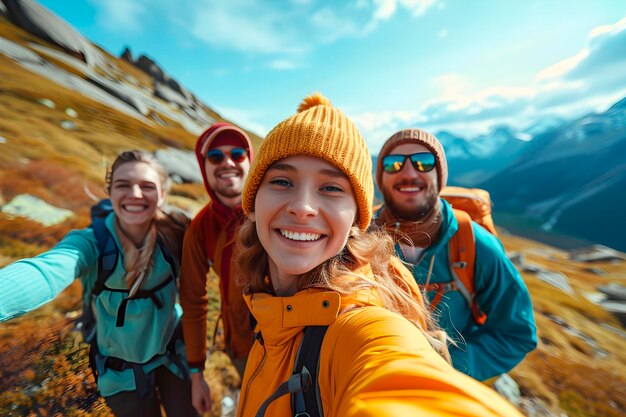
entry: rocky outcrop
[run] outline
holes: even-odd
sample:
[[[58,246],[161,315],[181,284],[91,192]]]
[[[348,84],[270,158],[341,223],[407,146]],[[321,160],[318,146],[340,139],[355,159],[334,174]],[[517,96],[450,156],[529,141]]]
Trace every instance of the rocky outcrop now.
[[[120,69],[114,59],[94,46],[71,26],[48,10],[32,0],[0,0],[0,4],[5,8],[7,18],[15,25],[51,44],[58,46],[63,52],[42,44],[30,43],[27,47],[5,39],[0,39],[0,53],[7,55],[26,68],[57,83],[134,117],[150,125],[155,118],[151,116],[158,113],[176,122],[193,135],[197,135],[216,120],[206,112],[207,107],[198,101],[195,96],[188,91],[172,78],[150,58],[141,55],[135,62],[129,47],[124,50],[122,58],[136,66],[151,76],[153,85],[140,85]],[[76,70],[71,72],[64,69],[47,60],[47,56],[51,56]],[[164,118],[157,116],[162,122]]]
[[[596,289],[605,296],[603,299],[599,301],[599,305],[616,316],[625,328],[626,326],[626,287],[618,284],[608,284],[610,285],[600,286]]]
[[[103,57],[101,53],[86,39],[71,26],[44,7],[31,0],[2,0],[6,10],[6,16],[13,24],[42,39],[52,44],[60,47],[68,53],[75,57],[80,59],[89,65],[96,65],[102,63]]]
[[[186,108],[195,111],[199,108],[199,104],[194,96],[181,86],[176,80],[171,77],[152,59],[144,55],[139,56],[138,60],[134,60],[130,48],[126,47],[119,58],[126,60],[150,76],[153,81],[153,87],[155,96],[169,102],[176,103],[182,109]]]

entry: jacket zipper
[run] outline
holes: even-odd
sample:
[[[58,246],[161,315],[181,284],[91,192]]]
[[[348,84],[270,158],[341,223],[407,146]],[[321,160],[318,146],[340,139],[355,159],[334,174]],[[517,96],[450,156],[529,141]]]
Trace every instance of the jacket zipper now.
[[[247,401],[249,391],[253,381],[259,373],[264,364],[266,360],[267,352],[265,347],[263,337],[260,331],[255,334],[255,339],[260,343],[264,350],[262,359],[260,363],[249,380],[245,390],[243,404],[242,402],[241,416],[245,415],[245,408]]]

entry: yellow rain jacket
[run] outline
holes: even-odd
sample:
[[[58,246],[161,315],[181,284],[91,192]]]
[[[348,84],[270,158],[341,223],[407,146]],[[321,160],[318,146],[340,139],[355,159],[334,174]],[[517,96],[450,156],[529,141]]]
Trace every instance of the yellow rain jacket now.
[[[292,374],[304,326],[329,325],[320,352],[320,369],[318,378],[324,417],[354,416],[487,417],[495,416],[516,417],[522,416],[513,406],[489,388],[473,379],[458,372],[435,352],[421,332],[404,318],[383,308],[375,290],[366,288],[344,297],[334,291],[311,289],[303,290],[290,297],[279,297],[264,293],[246,294],[245,299],[257,322],[256,332],[260,332],[249,355],[242,386],[238,412],[238,417],[254,417],[263,402]],[[265,415],[275,417],[292,416],[290,395],[285,395],[272,402]],[[359,273],[372,275],[371,269],[368,265],[359,269]],[[414,281],[407,270],[403,270],[403,275],[408,274],[407,282]]]

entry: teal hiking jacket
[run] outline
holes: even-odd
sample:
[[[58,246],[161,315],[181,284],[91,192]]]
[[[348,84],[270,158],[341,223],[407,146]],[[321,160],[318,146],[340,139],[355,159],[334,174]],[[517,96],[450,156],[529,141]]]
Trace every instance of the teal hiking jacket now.
[[[434,314],[438,323],[458,345],[449,345],[454,368],[481,381],[509,371],[521,361],[525,355],[536,347],[537,341],[536,330],[529,292],[518,271],[508,258],[499,239],[485,230],[476,223],[472,222],[476,243],[475,278],[475,292],[480,308],[488,317],[486,323],[481,326],[474,323],[471,312],[466,301],[459,291],[448,291],[437,306]],[[441,231],[437,242],[424,251],[417,264],[408,263],[397,243],[395,252],[412,273],[418,284],[422,285],[426,284],[430,263],[434,256],[434,260],[430,283],[439,283],[452,281],[448,259],[448,244],[451,238],[458,229],[458,224],[451,207],[445,200],[441,200],[443,218]],[[427,293],[428,301],[433,300],[435,291]]]
[[[155,293],[163,307],[158,308],[150,298],[133,299],[128,303],[124,326],[116,327],[118,307],[127,294],[104,290],[94,301],[97,326],[97,343],[101,354],[144,365],[143,369],[147,373],[162,365],[166,366],[176,375],[183,378],[181,371],[165,355],[151,360],[156,355],[162,355],[171,339],[182,315],[182,310],[177,301],[178,292],[175,279]],[[82,280],[85,298],[89,295],[97,279],[98,247],[92,228],[71,231],[53,248],[35,257],[17,261],[0,270],[0,321],[4,321],[32,310],[52,300],[78,277]],[[132,391],[136,389],[133,369],[118,371],[105,368],[98,378],[98,385],[101,395],[106,397],[124,391]],[[173,272],[157,244],[150,274],[142,285],[141,289],[151,289],[168,279]],[[105,223],[120,250],[115,268],[106,282],[107,287],[118,289],[127,289],[124,279],[125,272],[123,264],[124,254],[113,227],[114,217],[112,212],[106,219]],[[176,353],[186,365],[184,346],[180,340],[180,346],[176,346]]]

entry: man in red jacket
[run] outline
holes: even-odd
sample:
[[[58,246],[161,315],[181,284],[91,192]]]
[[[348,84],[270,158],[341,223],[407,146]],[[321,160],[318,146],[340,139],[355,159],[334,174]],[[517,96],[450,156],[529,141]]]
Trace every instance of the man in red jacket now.
[[[242,376],[248,354],[253,342],[253,333],[249,324],[249,311],[243,299],[241,289],[235,284],[235,251],[236,231],[244,219],[241,207],[241,192],[250,167],[253,151],[250,139],[243,130],[227,123],[216,123],[204,132],[197,141],[195,152],[203,175],[204,183],[211,200],[194,218],[185,235],[181,267],[181,304],[184,312],[182,320],[188,361],[192,374],[192,401],[200,415],[209,410],[211,404],[209,387],[203,376],[206,351],[208,299],[206,285],[206,275],[211,267],[220,278],[221,314],[224,330],[225,350]]]

